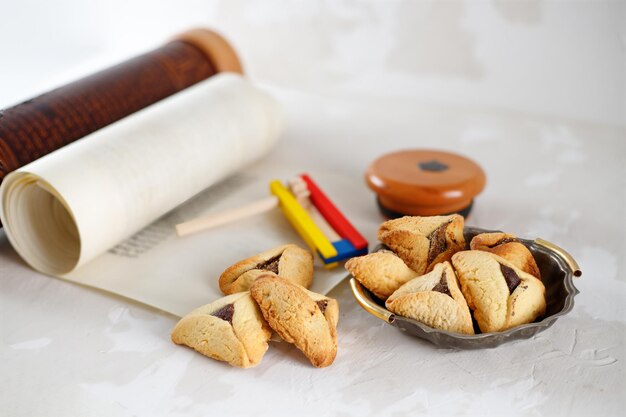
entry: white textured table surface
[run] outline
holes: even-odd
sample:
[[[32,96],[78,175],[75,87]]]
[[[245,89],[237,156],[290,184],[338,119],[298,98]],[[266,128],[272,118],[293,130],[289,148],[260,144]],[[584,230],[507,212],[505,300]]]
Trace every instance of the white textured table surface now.
[[[396,149],[422,147],[451,150],[472,157],[485,168],[489,184],[477,200],[468,225],[505,230],[527,238],[541,237],[564,247],[578,260],[584,275],[574,282],[579,291],[573,311],[537,337],[486,350],[458,351],[437,348],[377,320],[356,305],[345,282],[330,294],[340,300],[339,349],[335,363],[327,369],[314,369],[296,349],[284,343],[273,343],[259,367],[246,370],[231,368],[168,341],[175,318],[127,300],[37,274],[23,265],[0,230],[0,416],[225,416],[338,415],[617,416],[626,408],[626,262],[626,162],[624,24],[626,9],[621,2],[473,2],[305,2],[186,1],[131,2],[112,0],[96,7],[82,1],[68,0],[48,5],[26,1],[3,4],[0,34],[4,40],[0,82],[0,107],[140,51],[179,30],[200,24],[219,28],[234,39],[253,77],[284,89],[273,91],[286,108],[289,124],[280,146],[255,167],[256,172],[278,172],[286,159],[312,174],[341,179],[325,189],[372,243],[381,218],[363,180],[364,169],[376,156]]]
[[[375,156],[392,149],[421,146],[449,149],[468,155],[483,164],[490,183],[477,201],[467,224],[510,231],[525,237],[542,237],[565,247],[580,263],[584,276],[575,282],[580,291],[573,311],[539,336],[488,350],[464,351],[437,349],[428,343],[406,335],[368,315],[356,305],[345,282],[332,293],[340,302],[339,351],[335,364],[325,369],[313,369],[294,347],[274,342],[259,367],[247,370],[234,369],[169,342],[169,333],[176,319],[122,299],[36,274],[24,266],[2,236],[0,244],[0,316],[1,324],[0,399],[5,415],[241,415],[254,412],[258,415],[281,415],[298,408],[303,415],[425,414],[530,415],[617,415],[626,404],[623,394],[626,328],[624,262],[626,229],[623,222],[626,145],[623,130],[513,114],[381,100],[358,101],[276,92],[287,109],[290,125],[282,143],[262,164],[269,168],[287,158],[297,159],[304,171],[324,173],[353,179],[349,186],[328,188],[338,205],[357,202],[360,209],[348,214],[372,241],[381,218],[361,178],[365,167]]]

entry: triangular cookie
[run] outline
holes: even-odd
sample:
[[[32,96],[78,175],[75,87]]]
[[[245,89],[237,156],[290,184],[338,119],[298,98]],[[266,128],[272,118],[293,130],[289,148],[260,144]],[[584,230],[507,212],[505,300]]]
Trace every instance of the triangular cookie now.
[[[315,367],[328,367],[334,361],[337,350],[336,328],[338,319],[338,303],[333,299],[309,291],[290,280],[282,278],[272,274],[265,274],[256,279],[251,286],[250,291],[252,296],[259,306],[264,317],[272,329],[276,331],[286,342],[291,343],[301,350]]]
[[[356,279],[364,286],[380,299],[384,301],[403,284],[419,275],[408,267],[400,257],[389,251],[379,251],[363,256],[352,258],[346,262],[345,267],[352,275]]]
[[[461,215],[452,215],[448,216],[436,216],[426,217],[408,216],[384,222],[378,229],[378,239],[395,253],[413,270],[420,275],[432,270],[435,264],[450,260],[451,256],[458,251],[465,249],[465,241],[463,236],[464,220]]]
[[[261,275],[270,272],[282,277],[289,279],[307,288],[310,286],[313,278],[313,257],[311,253],[293,244],[287,244],[266,251],[243,260],[226,269],[221,275],[219,279],[219,287],[225,295],[248,290],[252,282]]]
[[[224,297],[210,304],[197,308],[182,318],[177,324],[172,332],[171,338],[174,343],[188,346],[209,357],[226,362],[234,366],[245,368],[257,365],[260,361],[268,348],[268,342],[271,335],[271,330],[263,318],[256,304],[248,292],[243,292]]]
[[[456,275],[448,261],[435,265],[432,271],[409,281],[396,290],[386,301],[386,307],[391,311],[401,316],[414,319],[434,328],[454,332],[468,334],[474,334],[472,320],[468,306],[459,288]]]
[[[545,313],[546,306],[545,295],[545,288],[541,281],[521,270],[505,259],[488,252],[471,250],[456,253],[452,258],[452,262],[460,282],[462,292],[480,328],[483,333],[502,331],[523,324],[532,322]]]
[[[526,246],[517,239],[515,235],[498,232],[492,233],[484,233],[476,235],[470,242],[470,249],[475,250],[481,250],[493,253],[506,259],[521,270],[541,279],[540,271],[532,254]]]

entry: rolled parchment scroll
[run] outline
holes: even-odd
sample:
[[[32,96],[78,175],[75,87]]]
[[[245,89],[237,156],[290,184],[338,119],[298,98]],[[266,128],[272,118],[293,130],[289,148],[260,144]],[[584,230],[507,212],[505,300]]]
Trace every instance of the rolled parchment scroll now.
[[[60,149],[9,174],[0,187],[0,216],[9,240],[21,257],[36,270],[53,275],[63,275],[88,262],[209,186],[244,167],[268,152],[277,140],[282,128],[281,111],[274,100],[237,73],[223,73],[201,82]]]

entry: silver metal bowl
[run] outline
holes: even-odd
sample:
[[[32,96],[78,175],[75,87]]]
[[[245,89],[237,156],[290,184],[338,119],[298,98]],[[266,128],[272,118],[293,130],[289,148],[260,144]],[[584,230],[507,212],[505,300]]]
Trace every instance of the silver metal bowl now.
[[[495,347],[509,341],[529,338],[551,326],[560,317],[571,311],[573,307],[575,295],[579,293],[573,282],[573,277],[580,277],[582,273],[576,261],[565,250],[550,242],[538,238],[534,240],[520,239],[529,249],[533,255],[541,272],[542,280],[545,286],[547,306],[545,315],[535,322],[518,326],[502,332],[482,333],[471,335],[460,334],[432,328],[415,320],[396,315],[385,308],[384,303],[373,295],[354,278],[350,276],[350,284],[354,297],[361,307],[374,316],[410,334],[427,340],[440,347],[464,349],[474,349]],[[466,227],[464,231],[465,238],[468,244],[475,235],[494,231],[470,227]],[[380,250],[382,245],[373,250]]]

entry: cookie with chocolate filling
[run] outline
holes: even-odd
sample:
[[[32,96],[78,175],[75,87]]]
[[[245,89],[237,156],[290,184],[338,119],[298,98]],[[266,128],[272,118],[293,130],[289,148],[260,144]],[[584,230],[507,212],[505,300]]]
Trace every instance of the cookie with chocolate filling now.
[[[462,292],[482,333],[502,331],[523,324],[532,322],[544,314],[546,306],[545,295],[545,288],[541,281],[518,268],[512,263],[503,258],[488,252],[471,250],[456,253],[452,258],[452,263],[460,282]]]
[[[182,318],[176,325],[171,334],[171,339],[174,343],[190,347],[204,355],[214,359],[227,362],[231,365],[243,368],[255,366],[260,362],[266,351],[271,334],[271,330],[249,292],[243,292],[224,297],[210,304],[197,308]]]
[[[408,267],[400,257],[390,251],[379,251],[363,256],[352,258],[346,262],[345,267],[352,275],[358,281],[381,300],[385,300],[403,284],[419,275]]]
[[[384,222],[378,229],[378,239],[394,252],[413,270],[419,275],[431,271],[435,264],[450,260],[451,256],[458,251],[465,249],[465,242],[463,234],[464,220],[461,215],[452,215],[448,216],[432,216],[428,217],[408,216]]]
[[[541,279],[540,271],[534,258],[530,251],[515,235],[497,232],[492,233],[484,233],[476,235],[470,242],[470,249],[486,251],[495,254],[504,258],[520,269],[534,276],[539,279]]]
[[[293,244],[287,244],[266,251],[243,260],[231,266],[224,271],[219,278],[219,287],[224,294],[230,294],[248,290],[252,282],[261,275],[269,272],[291,280],[307,288],[310,286],[313,278],[313,257],[311,253]]]
[[[396,290],[387,300],[385,305],[389,310],[398,315],[416,320],[433,328],[465,334],[474,334],[472,319],[465,299],[460,291],[456,275],[448,261],[435,265],[432,271],[409,281]]]
[[[272,329],[285,341],[293,344],[302,351],[312,364],[317,367],[327,367],[334,361],[337,350],[336,328],[338,320],[338,304],[336,300],[327,297],[307,290],[290,280],[282,278],[272,274],[265,274],[256,279],[252,284],[250,290],[252,296],[259,306],[262,313]]]

